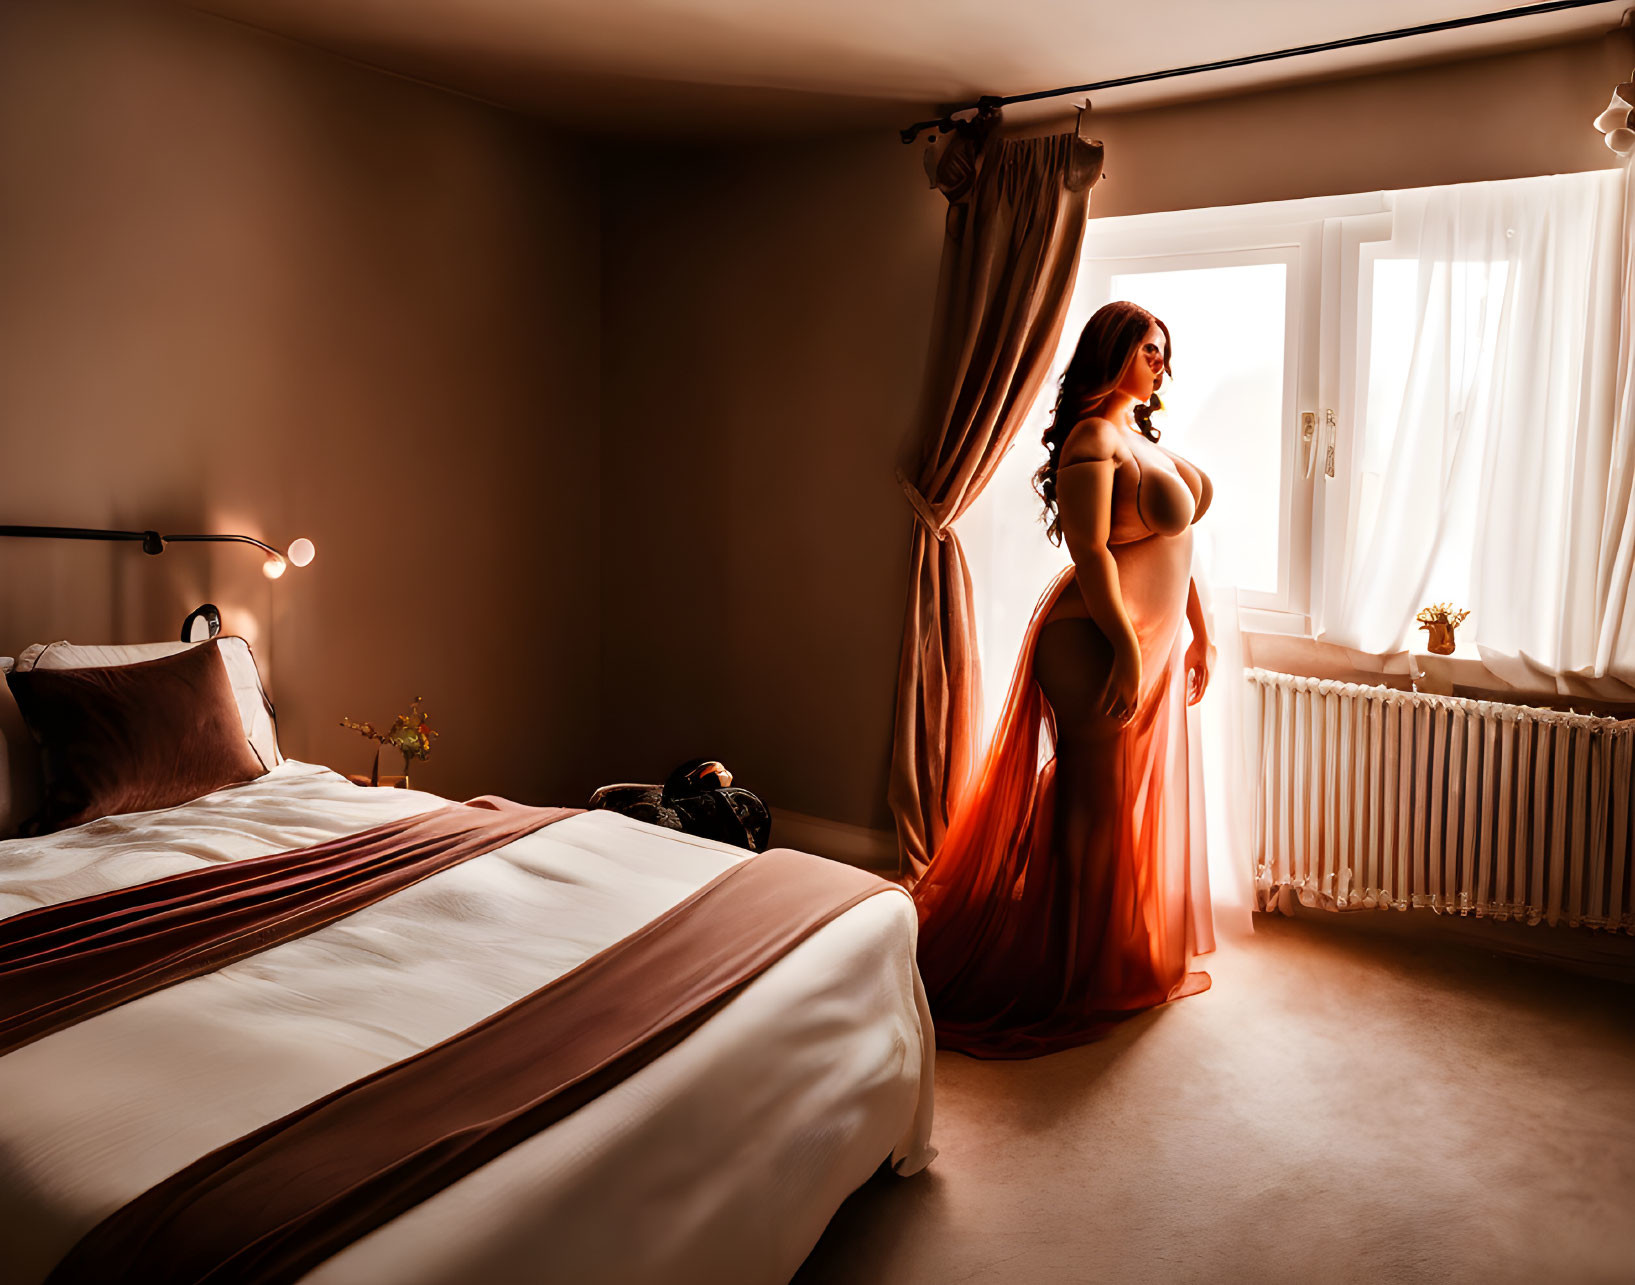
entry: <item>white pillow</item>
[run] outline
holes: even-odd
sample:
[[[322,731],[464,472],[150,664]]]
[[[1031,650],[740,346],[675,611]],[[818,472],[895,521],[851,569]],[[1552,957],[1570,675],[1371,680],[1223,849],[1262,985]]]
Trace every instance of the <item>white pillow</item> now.
[[[268,770],[282,762],[277,743],[273,706],[267,697],[249,644],[241,637],[224,635],[216,638],[240,714],[248,742]],[[22,652],[13,663],[16,671],[96,668],[132,664],[172,655],[203,643],[179,642],[122,645],[84,646],[62,641],[45,644],[34,644]]]

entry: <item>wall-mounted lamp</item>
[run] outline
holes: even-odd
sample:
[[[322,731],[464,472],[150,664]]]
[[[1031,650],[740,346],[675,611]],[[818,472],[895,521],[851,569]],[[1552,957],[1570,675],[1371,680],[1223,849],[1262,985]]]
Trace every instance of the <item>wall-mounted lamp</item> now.
[[[283,575],[288,563],[304,568],[315,558],[315,547],[309,539],[299,538],[290,545],[287,555],[261,541],[248,536],[231,534],[184,534],[162,535],[155,531],[126,531],[70,527],[0,525],[0,537],[23,537],[138,542],[146,554],[155,555],[162,553],[168,542],[239,542],[255,546],[267,554],[262,570],[268,579],[276,579]]]

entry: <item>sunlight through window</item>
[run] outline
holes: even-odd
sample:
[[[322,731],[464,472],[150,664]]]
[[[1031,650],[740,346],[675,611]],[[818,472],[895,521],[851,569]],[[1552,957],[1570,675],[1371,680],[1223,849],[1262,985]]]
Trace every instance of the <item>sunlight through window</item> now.
[[[1284,373],[1286,268],[1281,262],[1112,276],[1111,299],[1131,299],[1165,321],[1172,333],[1174,374],[1159,393],[1166,409],[1155,420],[1164,446],[1195,463],[1211,477],[1215,490],[1206,533],[1213,547],[1213,578],[1245,589],[1276,592],[1279,586]]]

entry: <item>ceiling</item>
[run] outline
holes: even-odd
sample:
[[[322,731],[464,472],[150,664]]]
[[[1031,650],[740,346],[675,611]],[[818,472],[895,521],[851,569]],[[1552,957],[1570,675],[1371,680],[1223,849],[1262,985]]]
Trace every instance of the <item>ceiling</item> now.
[[[1517,0],[1197,0],[781,0],[191,0],[192,7],[321,47],[364,63],[593,132],[723,135],[900,125],[984,93],[1013,94],[1209,62],[1517,7]],[[1096,93],[1096,111],[1122,110],[1309,80],[1593,37],[1617,27],[1632,0],[1612,0],[1577,9]],[[1006,110],[1011,121],[1062,111],[1064,100]]]

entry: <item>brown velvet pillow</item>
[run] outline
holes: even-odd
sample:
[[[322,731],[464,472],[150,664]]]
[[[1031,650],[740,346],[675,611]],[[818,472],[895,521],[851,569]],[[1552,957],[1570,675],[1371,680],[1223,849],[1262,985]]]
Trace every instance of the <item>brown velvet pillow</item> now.
[[[26,835],[45,834],[109,815],[169,807],[262,775],[265,769],[248,743],[219,646],[213,641],[167,657],[121,666],[11,673],[6,676],[21,713],[40,748],[44,773],[44,801],[41,809],[21,830]]]

